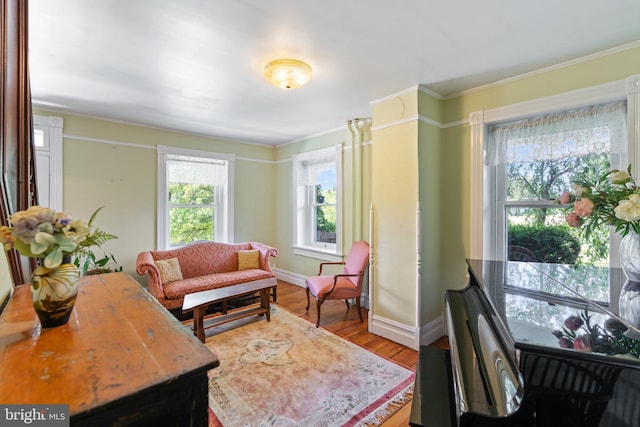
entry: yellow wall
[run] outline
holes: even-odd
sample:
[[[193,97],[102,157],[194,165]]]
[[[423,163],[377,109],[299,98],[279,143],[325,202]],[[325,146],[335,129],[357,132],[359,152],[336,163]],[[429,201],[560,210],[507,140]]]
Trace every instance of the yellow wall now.
[[[441,258],[443,275],[441,279],[442,290],[464,287],[466,270],[464,259],[469,255],[470,215],[470,130],[467,121],[472,112],[491,109],[620,80],[625,80],[628,76],[640,73],[640,46],[586,61],[555,68],[551,68],[544,72],[534,73],[527,77],[485,87],[443,101],[443,119],[445,126],[442,148],[441,200],[441,224],[442,236],[441,245],[442,251]]]
[[[105,206],[96,219],[95,225],[119,237],[95,251],[98,256],[104,253],[113,253],[125,270],[145,284],[146,278],[135,274],[135,263],[137,254],[142,251],[156,249],[157,199],[157,145],[162,145],[206,151],[235,154],[235,214],[234,223],[235,242],[255,240],[274,245],[275,228],[274,213],[274,151],[272,147],[244,144],[83,117],[44,111],[34,111],[34,114],[58,116],[64,118],[63,161],[63,209],[75,217],[87,220],[93,211],[100,206]]]
[[[416,254],[417,216],[419,179],[418,158],[418,97],[415,91],[408,92],[373,105],[373,139],[371,188],[374,215],[372,241],[374,248],[373,272],[369,272],[373,277],[373,314],[402,324],[414,326],[416,322]]]
[[[343,254],[347,254],[354,239],[354,224],[363,230],[363,238],[368,241],[369,221],[369,208],[371,201],[370,179],[371,173],[371,143],[365,140],[361,151],[364,182],[362,184],[362,215],[354,221],[353,210],[353,198],[359,196],[359,190],[354,193],[353,186],[352,156],[354,150],[359,151],[358,145],[353,145],[353,138],[345,125],[344,129],[340,129],[329,133],[299,141],[293,144],[286,144],[279,147],[275,150],[276,163],[275,168],[275,230],[275,244],[280,253],[273,263],[277,268],[297,275],[301,281],[306,277],[317,274],[320,260],[294,254],[292,249],[293,241],[293,181],[292,159],[293,155],[339,145],[343,145],[343,186],[342,190],[343,240]]]
[[[640,47],[490,86],[443,100],[415,90],[372,104],[373,141],[363,147],[364,170],[362,223],[366,239],[369,228],[369,204],[375,208],[376,263],[383,260],[374,273],[381,286],[374,294],[374,313],[410,326],[427,323],[442,314],[444,289],[465,287],[465,258],[469,252],[470,149],[469,113],[489,109],[622,79],[640,72]],[[155,248],[156,215],[156,144],[236,154],[235,223],[235,241],[258,240],[276,246],[281,253],[273,262],[274,266],[303,278],[317,272],[319,260],[293,255],[292,155],[339,144],[350,145],[351,136],[346,128],[274,148],[220,140],[51,112],[36,111],[36,113],[64,117],[64,208],[77,217],[86,218],[98,206],[106,205],[96,224],[121,238],[104,246],[105,251],[115,253],[128,272],[133,272],[137,252]],[[344,250],[348,252],[352,231],[351,150],[344,151]],[[415,210],[419,200],[421,209],[422,251],[421,312],[416,321],[416,225]],[[143,147],[85,141],[71,135],[137,144]],[[409,122],[384,127],[405,120]]]

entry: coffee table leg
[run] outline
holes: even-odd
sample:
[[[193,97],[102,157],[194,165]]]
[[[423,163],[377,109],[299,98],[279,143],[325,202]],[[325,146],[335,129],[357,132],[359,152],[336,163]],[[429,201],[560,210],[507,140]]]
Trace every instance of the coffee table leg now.
[[[205,309],[204,307],[195,307],[193,312],[194,322],[194,333],[201,342],[205,343],[205,333],[204,329],[203,320]]]
[[[261,303],[261,307],[265,309],[266,311],[265,316],[266,314],[266,320],[270,322],[270,301],[269,288],[265,288],[267,289],[263,289],[260,291]]]

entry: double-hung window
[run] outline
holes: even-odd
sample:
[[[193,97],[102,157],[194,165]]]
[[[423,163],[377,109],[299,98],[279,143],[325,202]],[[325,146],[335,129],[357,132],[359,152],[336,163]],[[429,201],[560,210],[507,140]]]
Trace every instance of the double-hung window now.
[[[295,236],[294,253],[326,260],[341,260],[341,234],[342,230],[341,211],[341,202],[342,150],[341,146],[294,155],[293,159],[295,212],[294,213],[295,226],[294,230]]]
[[[164,147],[159,147],[159,180],[159,213],[158,246],[162,249],[182,246],[200,240],[227,242],[233,241],[233,158],[225,154],[221,154]]]
[[[489,125],[485,157],[485,178],[486,212],[490,213],[487,224],[489,251],[495,259],[523,260],[563,264],[585,263],[608,265],[610,242],[615,240],[608,227],[604,227],[592,236],[590,245],[580,241],[577,230],[566,226],[564,209],[553,201],[564,191],[570,191],[572,178],[592,178],[610,169],[627,169],[626,101],[618,101],[546,114],[514,121]]]

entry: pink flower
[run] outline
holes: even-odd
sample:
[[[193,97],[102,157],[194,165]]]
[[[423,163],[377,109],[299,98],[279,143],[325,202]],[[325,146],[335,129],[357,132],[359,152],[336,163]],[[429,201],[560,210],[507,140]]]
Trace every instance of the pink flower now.
[[[577,316],[573,315],[564,320],[564,324],[567,329],[571,331],[575,331],[581,327],[584,323],[582,319]]]
[[[574,348],[575,349],[580,351],[591,352],[591,346],[589,336],[585,334],[586,335],[581,335],[575,339],[573,344]]]
[[[572,193],[565,191],[560,195],[559,200],[561,204],[568,204],[574,201],[575,199]]]
[[[590,199],[586,198],[582,198],[574,203],[574,213],[580,217],[585,217],[590,216],[594,208],[594,203]]]
[[[572,212],[565,217],[567,224],[572,227],[581,227],[582,225],[582,220],[579,216]]]

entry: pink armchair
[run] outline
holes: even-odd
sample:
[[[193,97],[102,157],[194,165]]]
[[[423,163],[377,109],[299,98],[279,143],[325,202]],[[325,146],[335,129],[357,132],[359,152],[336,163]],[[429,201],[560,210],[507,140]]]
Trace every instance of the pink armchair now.
[[[306,288],[307,304],[306,309],[308,312],[310,305],[310,293],[317,299],[317,318],[316,327],[318,327],[320,322],[321,304],[328,299],[344,299],[348,309],[350,308],[348,299],[355,298],[356,306],[361,323],[363,320],[360,304],[360,299],[364,275],[369,262],[369,243],[362,241],[353,243],[346,262],[329,262],[321,263],[318,275],[306,279]],[[345,265],[344,270],[342,274],[330,275],[322,275],[323,265]]]

